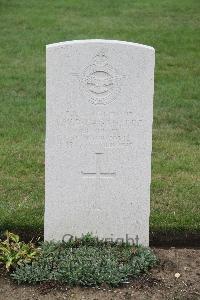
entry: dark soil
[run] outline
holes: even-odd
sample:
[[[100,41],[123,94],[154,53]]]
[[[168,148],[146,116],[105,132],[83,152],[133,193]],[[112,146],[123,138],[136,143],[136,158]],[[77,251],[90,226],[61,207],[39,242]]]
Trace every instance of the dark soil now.
[[[119,288],[111,288],[106,286],[102,286],[98,288],[80,288],[82,287],[71,288],[65,285],[59,285],[54,283],[38,285],[37,286],[17,285],[3,274],[0,277],[0,300],[14,300],[18,299],[23,300],[32,300],[41,299],[52,300],[56,299],[93,300],[104,299],[108,300],[133,299],[141,300],[152,299],[177,299],[184,300],[188,299],[195,300],[200,299],[200,249],[181,249],[172,248],[168,249],[154,249],[155,252],[160,260],[159,265],[150,271],[149,275],[145,275],[126,284]],[[176,273],[180,273],[180,277],[176,278],[175,273],[178,277]]]

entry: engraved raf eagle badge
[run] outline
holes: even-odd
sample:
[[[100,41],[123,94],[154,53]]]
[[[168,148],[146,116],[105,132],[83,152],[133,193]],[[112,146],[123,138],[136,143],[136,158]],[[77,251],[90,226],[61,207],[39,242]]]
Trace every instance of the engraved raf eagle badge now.
[[[113,68],[109,62],[104,50],[100,50],[94,58],[92,62],[89,66],[85,68],[81,76],[80,75],[81,87],[83,92],[90,102],[95,105],[105,105],[113,102],[116,98],[120,91],[120,84],[121,76],[118,75],[117,71]]]

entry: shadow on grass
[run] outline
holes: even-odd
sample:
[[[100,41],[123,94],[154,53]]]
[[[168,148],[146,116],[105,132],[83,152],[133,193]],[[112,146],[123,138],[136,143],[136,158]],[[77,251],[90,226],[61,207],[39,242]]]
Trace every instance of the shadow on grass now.
[[[200,232],[196,231],[181,231],[179,232],[171,230],[167,231],[162,230],[158,231],[151,231],[150,229],[150,246],[153,247],[179,247],[183,248],[185,247],[196,248],[200,248]],[[6,224],[1,226],[0,231],[0,238],[2,238],[4,232],[7,230],[19,235],[21,240],[27,242],[31,240],[34,242],[42,241],[44,238],[44,232],[42,228],[34,228],[30,226],[21,226],[17,227],[12,226],[12,224]]]

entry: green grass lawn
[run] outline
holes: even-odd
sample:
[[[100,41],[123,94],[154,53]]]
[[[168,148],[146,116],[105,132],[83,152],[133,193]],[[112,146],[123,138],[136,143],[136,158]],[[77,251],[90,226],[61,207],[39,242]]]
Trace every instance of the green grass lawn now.
[[[200,89],[200,49],[200,0],[84,0],[19,0],[0,0],[0,135],[0,229],[23,229],[35,231],[43,230],[44,198],[44,149],[45,127],[45,45],[51,43],[67,40],[95,38],[116,39],[137,42],[153,46],[156,50],[156,60],[152,170],[151,203],[151,231],[195,231],[200,230],[200,103],[199,99]]]

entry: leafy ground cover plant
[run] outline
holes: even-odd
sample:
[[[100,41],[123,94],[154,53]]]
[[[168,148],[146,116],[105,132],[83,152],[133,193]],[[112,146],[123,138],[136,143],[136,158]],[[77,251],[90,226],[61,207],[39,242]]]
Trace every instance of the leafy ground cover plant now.
[[[19,283],[30,283],[32,284],[51,281],[57,281],[71,285],[76,285],[89,286],[100,285],[104,283],[108,284],[112,286],[116,286],[125,282],[131,278],[135,277],[144,272],[147,272],[150,267],[154,266],[157,260],[156,257],[150,249],[140,246],[133,246],[126,244],[119,244],[99,241],[98,239],[88,235],[79,240],[64,242],[45,242],[41,244],[41,254],[38,259],[30,264],[25,262],[16,268],[16,269],[10,276]]]
[[[23,263],[29,263],[38,257],[40,253],[40,248],[35,246],[32,242],[26,243],[23,242],[19,240],[19,236],[7,231],[6,230],[5,235],[6,239],[2,241],[0,239],[0,262],[6,269],[8,271],[11,269],[15,269],[16,267],[21,265]]]

